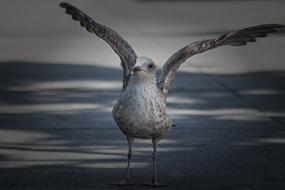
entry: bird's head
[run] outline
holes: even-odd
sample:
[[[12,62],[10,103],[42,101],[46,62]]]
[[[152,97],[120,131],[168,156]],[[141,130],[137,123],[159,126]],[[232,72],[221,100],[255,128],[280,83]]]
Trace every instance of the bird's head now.
[[[136,59],[136,63],[133,68],[132,70],[133,74],[134,77],[138,79],[143,79],[152,78],[156,76],[157,67],[154,62],[150,58],[146,57],[142,56],[144,57],[139,57]]]

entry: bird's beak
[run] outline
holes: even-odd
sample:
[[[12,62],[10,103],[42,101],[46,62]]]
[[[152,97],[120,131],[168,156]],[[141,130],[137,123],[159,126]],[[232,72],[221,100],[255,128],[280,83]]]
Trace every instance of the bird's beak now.
[[[140,67],[138,66],[134,66],[132,70],[133,72],[137,72],[142,71]]]

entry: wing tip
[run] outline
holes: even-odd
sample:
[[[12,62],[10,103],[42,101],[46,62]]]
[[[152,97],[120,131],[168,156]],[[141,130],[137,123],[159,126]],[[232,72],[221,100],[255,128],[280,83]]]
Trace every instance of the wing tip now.
[[[272,33],[285,31],[285,25],[283,24],[277,24],[273,23],[275,24],[268,24],[264,25],[266,30],[268,30],[267,33]]]
[[[71,15],[73,20],[78,20],[76,21],[80,20],[79,17],[80,16],[82,16],[82,14],[85,14],[77,8],[70,4],[66,2],[62,2],[58,5],[63,8],[64,8],[66,13],[70,15]]]
[[[277,28],[285,28],[285,25],[281,24],[272,24]]]
[[[277,32],[285,33],[285,25],[281,24],[280,23],[278,28],[277,26]]]
[[[58,5],[63,8],[67,8],[70,7],[70,4],[66,2],[62,2]]]
[[[272,24],[272,28],[273,32],[271,33],[283,31],[285,30],[285,25],[281,24]]]
[[[268,35],[264,36],[255,36],[258,37],[266,37],[269,35],[267,34],[273,33],[285,33],[285,25],[281,24],[268,24],[269,28],[266,30],[269,30],[265,33],[264,34],[268,33],[266,34]],[[261,33],[260,33],[261,35],[263,34]]]
[[[78,9],[74,6],[66,2],[62,2],[58,5],[61,7],[66,9],[67,10],[71,10],[78,11]]]

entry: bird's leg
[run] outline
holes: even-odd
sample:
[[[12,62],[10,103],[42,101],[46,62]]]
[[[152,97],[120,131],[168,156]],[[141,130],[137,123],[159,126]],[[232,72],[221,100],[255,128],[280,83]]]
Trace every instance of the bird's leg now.
[[[156,143],[153,139],[153,152],[152,157],[153,167],[152,165],[153,169],[153,174],[152,181],[153,183],[157,181],[157,177],[156,166],[156,156],[157,142]]]
[[[156,162],[156,153],[158,141],[158,140],[154,138],[152,139],[153,147],[152,162],[152,166],[153,174],[152,179],[150,183],[146,183],[142,185],[151,186],[167,186],[167,184],[161,184],[157,181],[157,177]]]
[[[128,157],[127,172],[125,177],[122,181],[114,183],[111,183],[111,185],[124,186],[130,185],[134,185],[135,184],[131,182],[130,177],[130,167],[132,155],[132,147],[134,139],[135,138],[131,137],[127,136],[128,146],[129,147],[128,152]]]
[[[129,150],[128,151],[128,160],[127,169],[127,173],[125,179],[126,177],[126,180],[130,182],[130,167],[132,156],[132,147],[134,139],[135,138],[129,137],[127,137]]]

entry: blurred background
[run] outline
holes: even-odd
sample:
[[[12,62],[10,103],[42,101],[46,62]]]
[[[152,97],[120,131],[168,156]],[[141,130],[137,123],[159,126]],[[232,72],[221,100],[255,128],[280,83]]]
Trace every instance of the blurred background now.
[[[59,5],[60,1],[27,0],[23,1],[9,0],[0,0],[0,189],[109,189],[108,182],[120,180],[126,166],[127,142],[112,119],[111,111],[120,93],[122,75],[119,58],[105,42],[88,32],[70,18]],[[169,188],[186,189],[285,189],[285,183],[285,65],[284,61],[285,31],[277,32],[244,47],[223,47],[192,57],[180,69],[168,99],[169,113],[177,124],[166,139],[161,141],[159,149],[159,174],[162,181],[168,181]],[[132,46],[139,55],[149,56],[161,67],[171,54],[192,41],[216,37],[224,33],[254,25],[270,23],[285,24],[285,2],[281,0],[201,0],[122,0],[118,1],[104,0],[87,0],[81,1],[71,0],[67,2],[76,6],[95,19],[119,32]],[[150,142],[138,140],[134,149],[133,180],[139,184],[150,179],[152,146]],[[130,189],[141,189],[141,186],[135,186]]]

